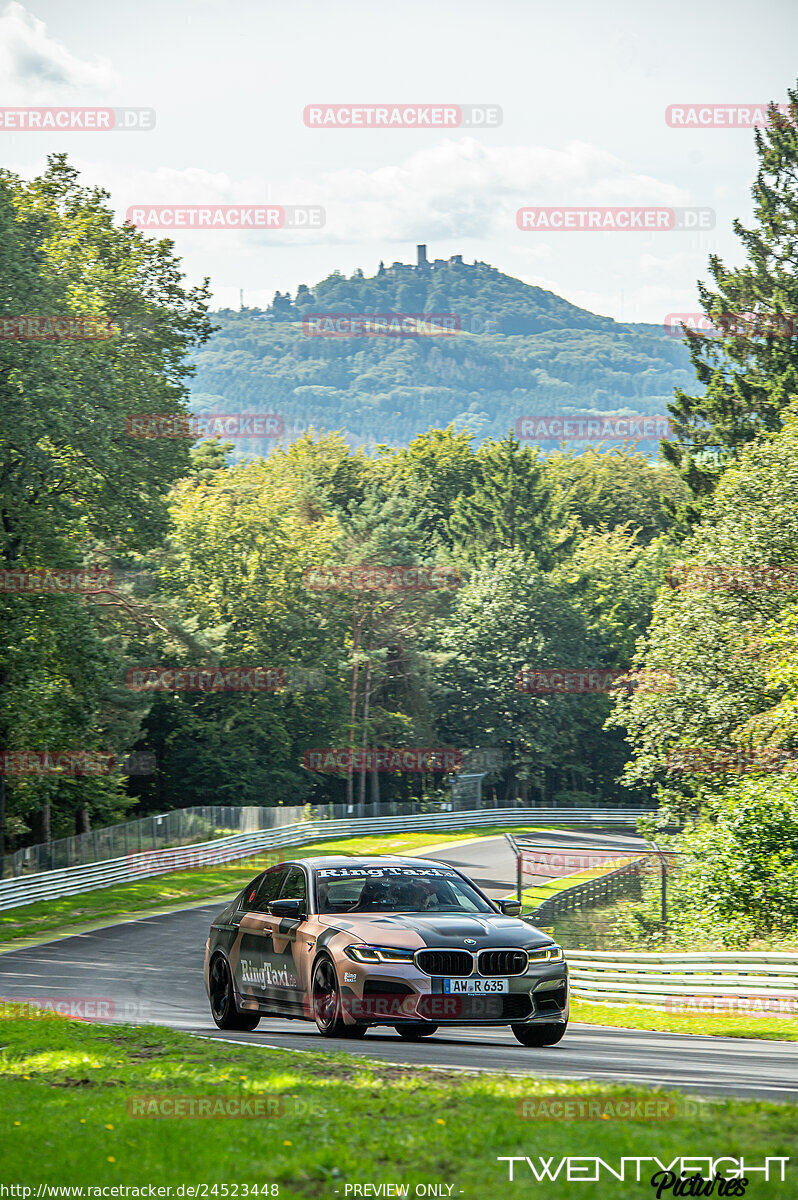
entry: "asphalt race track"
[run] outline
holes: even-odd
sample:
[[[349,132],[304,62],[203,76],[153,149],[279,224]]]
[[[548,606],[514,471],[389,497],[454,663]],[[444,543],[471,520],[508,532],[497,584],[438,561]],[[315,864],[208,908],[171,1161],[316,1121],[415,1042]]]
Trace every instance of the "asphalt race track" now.
[[[359,1043],[321,1038],[313,1023],[264,1018],[254,1033],[221,1033],[211,1021],[202,979],[204,945],[210,920],[223,905],[220,899],[209,905],[135,920],[33,947],[0,953],[0,996],[5,999],[86,1001],[92,1012],[108,1020],[162,1024],[211,1037],[297,1051],[347,1051],[393,1063],[481,1070],[501,1070],[537,1077],[561,1077],[666,1086],[698,1094],[729,1094],[798,1102],[798,1043],[716,1038],[572,1025],[560,1045],[540,1050],[520,1046],[508,1028],[444,1031],[421,1043],[404,1042],[390,1029],[371,1030]],[[461,867],[495,897],[512,891],[515,867],[512,852],[502,837],[426,853]],[[584,847],[587,835],[568,831],[540,834],[540,844]],[[636,845],[632,837],[589,833],[590,844],[625,849]]]

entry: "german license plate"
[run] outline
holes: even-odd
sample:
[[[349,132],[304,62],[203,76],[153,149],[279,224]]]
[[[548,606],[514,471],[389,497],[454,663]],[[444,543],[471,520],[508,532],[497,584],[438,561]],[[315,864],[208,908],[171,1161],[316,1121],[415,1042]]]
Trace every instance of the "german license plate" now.
[[[444,994],[484,994],[507,993],[509,989],[509,983],[507,978],[492,978],[488,979],[476,978],[452,978],[444,979]]]

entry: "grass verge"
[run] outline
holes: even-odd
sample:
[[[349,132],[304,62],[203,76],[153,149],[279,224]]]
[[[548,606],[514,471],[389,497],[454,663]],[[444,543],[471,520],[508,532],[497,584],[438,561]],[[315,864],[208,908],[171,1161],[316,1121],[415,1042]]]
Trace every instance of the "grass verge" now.
[[[764,1040],[798,1041],[798,1020],[791,1017],[752,1016],[741,1013],[672,1013],[653,1009],[643,1005],[605,1005],[582,1001],[571,997],[571,1021],[584,1024],[695,1035],[731,1037]]]
[[[278,861],[267,852],[228,864],[169,873],[59,899],[39,902],[0,912],[0,944],[9,944],[49,933],[57,934],[70,927],[131,916],[153,910],[185,906],[236,893],[264,866]],[[499,836],[505,831],[499,827],[485,827],[477,830],[460,828],[438,833],[410,833],[318,841],[277,851],[287,858],[323,853],[394,853],[445,844],[454,840]]]
[[[244,1196],[243,1185],[258,1185],[257,1195],[344,1199],[348,1184],[408,1184],[411,1197],[417,1185],[447,1185],[437,1194],[469,1197],[505,1195],[508,1169],[499,1156],[542,1156],[558,1162],[563,1156],[599,1156],[617,1168],[620,1157],[741,1157],[758,1167],[766,1157],[790,1156],[798,1133],[798,1109],[794,1105],[742,1100],[694,1101],[663,1091],[579,1081],[548,1080],[394,1067],[343,1054],[302,1054],[203,1040],[160,1027],[96,1026],[50,1017],[21,1019],[8,1007],[0,1020],[0,1134],[3,1182],[30,1185],[221,1185],[213,1195]],[[259,1119],[141,1116],[136,1111],[169,1111],[181,1097],[183,1104],[210,1097],[215,1107],[257,1102],[276,1115]],[[603,1119],[579,1120],[526,1119],[533,1098],[599,1102]],[[796,1196],[796,1181],[788,1163],[786,1184],[754,1175],[746,1196]],[[618,1100],[657,1101],[657,1120],[618,1120]],[[582,1183],[580,1195],[607,1200],[619,1195],[619,1181],[607,1173],[598,1183]],[[573,1185],[561,1177],[544,1185],[547,1200],[573,1200]],[[557,1050],[529,1051],[531,1066],[548,1054],[556,1071]],[[528,1171],[521,1180],[524,1196],[534,1184]],[[651,1195],[646,1174],[636,1189]]]

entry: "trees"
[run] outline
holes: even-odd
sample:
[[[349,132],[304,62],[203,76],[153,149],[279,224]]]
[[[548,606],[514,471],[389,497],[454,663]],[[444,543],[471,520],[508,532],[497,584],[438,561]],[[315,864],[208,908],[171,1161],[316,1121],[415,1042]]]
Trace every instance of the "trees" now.
[[[521,445],[511,432],[500,442],[488,440],[478,450],[475,457],[474,483],[470,491],[458,493],[453,505],[450,527],[456,552],[469,561],[479,561],[485,554],[517,549],[533,556],[544,569],[552,565],[557,538],[552,526],[552,493],[543,464],[538,459],[536,449]]]
[[[675,776],[665,770],[668,752],[676,747],[791,747],[797,731],[794,716],[796,685],[793,666],[796,592],[789,576],[756,582],[757,568],[793,566],[798,544],[798,513],[794,500],[798,479],[798,415],[794,408],[785,412],[783,433],[764,436],[740,452],[738,461],[726,470],[700,524],[680,551],[686,562],[672,569],[671,582],[660,587],[651,624],[636,659],[641,666],[671,671],[677,684],[672,692],[637,694],[619,701],[613,721],[628,727],[636,755],[626,774],[629,781],[661,781],[667,797],[680,808],[700,809],[710,794],[738,786],[733,776],[693,774]],[[693,570],[702,565],[715,569],[705,583]]]
[[[635,531],[638,539],[646,544],[667,531],[671,523],[669,512],[687,501],[689,492],[675,470],[662,462],[653,462],[641,452],[631,448],[604,450],[589,448],[582,453],[558,452],[545,461],[546,477],[554,489],[553,504],[564,522],[575,518],[584,529],[626,526]]]
[[[679,869],[671,884],[672,934],[685,944],[706,941],[741,947],[753,939],[794,935],[798,927],[798,784],[794,778],[743,780],[739,786],[712,797],[700,824],[682,839]]]
[[[518,690],[515,677],[524,666],[567,665],[582,654],[586,631],[579,615],[543,575],[533,557],[516,548],[487,556],[454,600],[452,612],[429,640],[429,651],[437,660],[432,695],[444,743],[462,747],[500,747],[509,763],[506,776],[510,795],[548,795],[547,770],[564,767],[578,752],[573,739],[573,697],[527,695]]]
[[[754,130],[759,167],[752,191],[755,221],[750,229],[735,219],[734,228],[748,260],[740,267],[728,269],[716,254],[710,257],[709,268],[716,288],[698,283],[702,310],[718,330],[716,335],[687,331],[686,338],[697,380],[706,389],[698,395],[679,388],[670,410],[674,418],[674,437],[662,447],[667,460],[675,464],[697,497],[709,495],[724,470],[760,432],[779,430],[784,409],[798,392],[798,277],[794,241],[798,227],[798,187],[795,180],[798,163],[798,91],[788,90],[789,115],[782,115],[771,105],[767,128]]]
[[[7,172],[0,173],[0,248],[4,314],[83,318],[116,331],[104,338],[1,341],[0,352],[0,549],[7,567],[105,565],[110,555],[154,545],[167,529],[165,496],[172,484],[188,467],[188,445],[175,440],[139,441],[126,433],[126,418],[141,412],[185,413],[186,352],[209,335],[205,288],[186,289],[169,242],[152,242],[128,226],[116,227],[104,192],[83,187],[64,156],[54,156],[42,176],[27,183]],[[99,745],[103,689],[114,667],[85,601],[77,597],[1,595],[0,599],[2,714],[0,749],[94,749],[122,751],[128,747]],[[43,828],[48,826],[52,799],[69,815],[75,808],[70,796],[91,794],[96,811],[105,815],[121,806],[119,779],[28,778],[9,783],[9,811],[19,830],[40,803]],[[4,780],[0,776],[0,852],[3,844]]]

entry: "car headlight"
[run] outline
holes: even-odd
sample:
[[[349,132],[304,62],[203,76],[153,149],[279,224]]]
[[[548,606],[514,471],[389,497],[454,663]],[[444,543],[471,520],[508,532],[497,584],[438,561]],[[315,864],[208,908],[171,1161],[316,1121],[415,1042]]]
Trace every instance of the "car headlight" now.
[[[379,962],[394,963],[414,963],[414,951],[386,947],[357,944],[344,947],[344,953],[355,962],[364,963],[375,963]]]
[[[562,948],[555,944],[549,946],[527,950],[528,957],[530,963],[534,963],[546,961],[562,961],[564,958],[564,953]]]

